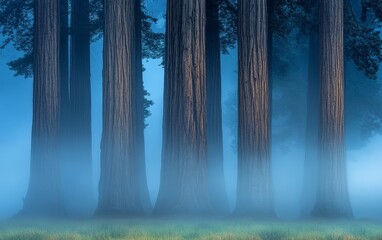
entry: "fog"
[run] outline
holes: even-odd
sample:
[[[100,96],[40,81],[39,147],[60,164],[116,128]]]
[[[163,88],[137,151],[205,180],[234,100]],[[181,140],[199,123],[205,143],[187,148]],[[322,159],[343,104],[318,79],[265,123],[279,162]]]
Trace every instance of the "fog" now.
[[[1,119],[0,134],[0,218],[5,219],[15,214],[22,208],[23,200],[28,186],[29,174],[32,95],[32,80],[15,77],[6,67],[6,62],[18,55],[13,49],[9,48],[1,52],[0,63],[2,75],[0,79],[0,113]],[[363,139],[364,143],[359,147],[348,147],[347,153],[349,188],[355,218],[382,218],[382,176],[380,172],[382,168],[382,136],[376,135],[367,139]],[[293,219],[299,217],[302,197],[304,158],[304,146],[301,139],[281,140],[278,134],[284,130],[280,125],[288,121],[281,119],[273,119],[273,140],[272,153],[274,188],[274,201],[277,214],[280,218]],[[154,205],[159,189],[160,171],[162,111],[163,107],[163,69],[160,65],[161,60],[145,60],[144,84],[146,88],[150,93],[154,104],[150,109],[152,114],[147,120],[148,126],[145,131],[146,147],[146,161],[147,177],[151,200]],[[236,191],[237,163],[234,132],[227,118],[235,114],[227,103],[235,93],[237,81],[237,64],[236,53],[233,49],[230,55],[223,55],[222,64],[229,67],[223,67],[223,103],[224,141],[224,149],[225,159],[224,166],[227,191],[231,210],[235,205]],[[99,166],[101,127],[101,93],[102,81],[101,77],[102,61],[101,55],[102,41],[93,44],[91,53],[92,67],[92,118],[93,150],[93,175],[94,189],[97,189],[99,177]],[[288,108],[294,108],[285,102],[280,106],[274,106],[274,111],[281,107],[288,114]],[[304,96],[306,91],[306,84],[294,90]],[[274,95],[274,104],[278,104],[278,94],[283,95],[275,88]],[[289,126],[295,128],[305,131],[305,126],[296,121],[296,126]],[[301,112],[305,112],[306,104],[300,102]],[[293,102],[296,95],[291,95],[289,101]],[[93,201],[90,205],[94,208],[97,204]],[[292,78],[297,74],[293,74],[287,78]]]
[[[304,141],[306,126],[307,52],[306,44],[294,43],[289,45],[281,41],[275,43],[275,51],[284,51],[285,53],[281,59],[274,60],[272,139],[272,169],[274,189],[274,204],[278,218],[285,219],[299,219],[303,198],[302,193],[304,177],[305,148]],[[356,81],[367,81],[353,92],[346,92],[346,125],[347,163],[349,190],[353,212],[356,218],[382,219],[382,137],[379,133],[379,121],[376,127],[361,110],[368,106],[367,112],[379,111],[376,107],[382,104],[382,96],[380,92],[381,79],[375,80],[364,79],[351,63],[347,63],[346,85],[350,86]],[[0,52],[0,219],[6,219],[13,216],[21,210],[28,185],[29,178],[32,113],[32,80],[13,76],[6,63],[21,55],[10,46]],[[147,120],[148,125],[145,131],[145,141],[147,178],[151,201],[154,205],[159,191],[162,146],[163,74],[162,59],[149,59],[143,61],[145,70],[144,75],[144,84],[154,104],[150,109],[151,115]],[[237,49],[232,49],[228,55],[222,55],[222,92],[223,114],[224,168],[227,192],[231,211],[235,208],[237,168],[236,143],[237,111],[234,106],[237,102]],[[102,117],[102,39],[92,44],[91,51],[92,117],[93,167],[93,189],[97,193],[100,170],[100,148]],[[64,198],[73,203],[67,208],[85,208],[90,215],[97,207],[96,196],[89,203],[64,194]],[[156,27],[158,31],[163,30],[163,4],[158,1],[152,3],[151,9],[159,19]],[[364,98],[360,97],[370,95],[369,88],[375,89],[376,95]],[[374,118],[379,117],[371,113]]]

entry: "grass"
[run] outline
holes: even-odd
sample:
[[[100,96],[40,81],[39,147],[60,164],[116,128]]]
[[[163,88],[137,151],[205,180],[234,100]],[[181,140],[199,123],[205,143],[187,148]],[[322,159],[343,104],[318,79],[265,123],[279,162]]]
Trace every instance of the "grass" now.
[[[319,240],[359,240],[363,239],[372,240],[382,240],[382,224],[376,222],[366,221],[309,221],[307,222],[257,221],[230,219],[222,220],[171,219],[161,218],[156,218],[152,219],[104,220],[95,219],[86,221],[84,220],[68,221],[70,220],[40,221],[15,220],[4,222],[0,222],[0,239],[19,240],[25,239],[30,240],[54,240],[58,239],[73,240],[105,240],[109,239],[160,240],[200,239],[223,240],[239,239],[258,240],[266,239],[275,240],[304,240],[308,239]]]

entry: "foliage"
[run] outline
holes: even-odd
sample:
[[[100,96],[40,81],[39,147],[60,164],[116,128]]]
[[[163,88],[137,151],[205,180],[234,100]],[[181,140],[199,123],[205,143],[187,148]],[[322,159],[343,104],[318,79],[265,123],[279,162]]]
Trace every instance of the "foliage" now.
[[[270,30],[274,36],[282,38],[287,38],[295,27],[296,21],[293,20],[296,14],[294,13],[298,10],[297,0],[273,0],[269,2],[269,8],[271,9],[272,13],[269,14],[270,20],[269,26]],[[221,46],[221,50],[223,54],[228,54],[228,51],[236,46],[237,40],[238,6],[238,0],[219,0],[219,12],[220,30]]]
[[[0,28],[3,38],[0,44],[0,48],[5,48],[9,44],[13,44],[14,48],[24,54],[21,58],[12,61],[8,63],[9,67],[16,72],[16,75],[24,76],[27,77],[32,75],[32,66],[33,58],[32,54],[33,46],[33,0],[10,0],[5,4],[1,4],[0,9]]]
[[[146,127],[149,125],[146,123],[146,119],[150,116],[151,116],[151,113],[149,109],[153,104],[154,106],[154,102],[150,99],[149,98],[150,94],[145,88],[144,90],[144,100],[143,104],[144,110],[145,128]]]
[[[345,53],[347,57],[353,60],[358,69],[362,71],[365,75],[371,79],[376,79],[379,71],[379,67],[382,61],[382,41],[380,32],[377,25],[372,23],[376,21],[375,14],[372,18],[370,23],[366,23],[366,19],[358,18],[354,12],[353,8],[349,1],[349,0],[344,1],[345,7],[344,17],[345,35]],[[368,10],[363,10],[364,12],[368,12]]]
[[[6,4],[2,4],[0,8],[0,27],[3,38],[0,47],[3,48],[10,44],[17,50],[25,54],[20,58],[12,61],[8,64],[17,76],[31,77],[32,73],[33,55],[32,57],[33,45],[33,0],[9,0]],[[156,23],[156,19],[148,15],[144,5],[142,5],[142,38],[143,58],[159,58],[163,55],[164,47],[164,34],[153,32],[151,28],[152,24]],[[93,42],[102,38],[103,30],[103,0],[90,0],[89,4],[90,16],[90,34]]]
[[[228,54],[228,51],[236,46],[237,38],[237,0],[219,0],[218,2],[219,10],[220,34],[221,52],[224,54]]]
[[[142,13],[141,11],[142,29],[142,58],[146,59],[149,58],[156,59],[161,58],[164,54],[164,33],[158,32],[154,32],[152,29],[152,25],[157,23],[157,19],[149,15],[145,6],[144,1],[141,1],[141,5]],[[93,41],[97,40],[103,37],[103,18],[104,20],[103,11],[103,0],[90,0],[90,15],[92,30],[92,37]]]
[[[354,7],[350,0],[344,0],[344,51],[347,58],[352,60],[360,71],[362,71],[369,79],[376,79],[382,59],[382,41],[378,22],[382,21],[379,14],[382,14],[382,7],[380,1],[368,0],[362,0],[362,15],[360,18],[355,12]],[[296,7],[295,25],[303,36],[308,36],[311,31],[318,31],[318,16],[316,0],[296,0],[297,9]]]
[[[373,0],[362,0],[361,5],[362,3],[362,18],[361,16],[362,21],[366,21],[369,18],[373,20],[371,21],[378,21],[380,24],[382,21],[382,3],[381,1]]]
[[[3,38],[0,44],[0,48],[4,48],[11,43],[15,49],[23,53],[23,56],[8,63],[10,69],[14,71],[16,76],[22,76],[26,78],[31,77],[33,73],[33,0],[10,0],[5,4],[1,4],[0,9],[0,28]],[[142,58],[159,58],[163,56],[164,50],[164,34],[153,32],[151,26],[156,23],[157,19],[149,16],[143,4],[142,5]],[[89,0],[89,16],[90,20],[89,29],[92,43],[102,38],[103,32],[103,0]],[[145,90],[144,94],[145,118],[151,115],[148,109],[154,102],[148,99],[149,93]],[[70,27],[69,32],[70,35]]]

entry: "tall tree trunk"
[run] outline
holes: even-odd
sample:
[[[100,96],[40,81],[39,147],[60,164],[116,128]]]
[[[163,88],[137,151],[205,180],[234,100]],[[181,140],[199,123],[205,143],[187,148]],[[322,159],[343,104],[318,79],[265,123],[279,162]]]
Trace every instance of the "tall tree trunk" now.
[[[318,185],[317,200],[313,211],[313,215],[318,216],[341,217],[350,217],[352,213],[349,199],[347,181],[347,175],[344,140],[344,79],[343,32],[343,0],[319,0],[319,35],[320,55],[319,59],[320,67],[320,94],[319,137],[319,150],[318,154],[319,160]]]
[[[137,44],[138,38],[136,32],[136,12],[138,1],[114,0],[116,1],[105,1],[104,53],[103,98],[103,129],[101,147],[101,176],[99,188],[99,214],[140,214],[150,209],[146,204],[149,203],[147,185],[143,183],[142,173],[144,165],[144,147],[141,146],[143,137],[143,123],[137,121],[143,121],[141,105],[138,101],[143,101],[141,80],[137,73],[141,62],[137,58]]]
[[[93,196],[92,187],[92,171],[91,110],[91,95],[90,72],[90,38],[89,15],[89,0],[72,0],[71,5],[71,28],[70,61],[70,118],[68,131],[70,135],[68,140],[70,154],[66,161],[66,183],[70,189],[68,193],[70,197],[69,202],[70,208],[74,208],[78,211],[84,212],[91,206],[90,202]]]
[[[60,138],[63,138],[64,135],[66,135],[68,129],[67,124],[69,120],[69,80],[68,76],[69,72],[68,59],[69,59],[68,48],[68,36],[69,38],[68,29],[68,16],[69,12],[68,7],[68,0],[60,0],[60,88],[61,100],[60,104],[61,108],[60,123]]]
[[[311,31],[309,38],[308,68],[308,78],[307,101],[306,137],[305,142],[305,153],[304,174],[302,202],[302,211],[301,213],[303,217],[308,217],[313,209],[316,196],[317,182],[318,142],[319,109],[319,79],[318,64],[319,52],[318,35],[316,31]]]
[[[275,11],[274,0],[268,0],[267,2],[268,16],[270,16],[268,20],[268,43],[267,41],[268,47],[268,82],[269,94],[268,92],[270,105],[269,108],[269,115],[270,127],[272,124],[272,101],[273,75],[273,43],[274,29],[274,25],[276,21],[274,18],[275,18]]]
[[[205,0],[168,0],[167,5],[165,75],[163,135],[161,183],[156,209],[158,213],[168,212],[173,213],[199,213],[209,211],[207,165],[206,104],[205,33],[205,10],[206,4]]]
[[[209,194],[213,210],[221,213],[228,212],[228,203],[225,186],[224,169],[223,146],[222,119],[221,92],[221,69],[220,46],[219,6],[219,0],[206,0],[206,7],[206,81],[207,103],[207,145],[209,188]]]
[[[66,202],[66,187],[65,183],[68,177],[65,176],[68,171],[64,170],[68,158],[67,154],[71,151],[68,145],[70,143],[69,138],[70,134],[69,133],[70,128],[69,124],[70,120],[70,110],[69,87],[69,43],[68,45],[69,35],[68,17],[69,15],[69,5],[68,0],[60,0],[60,92],[61,96],[60,103],[60,124],[59,128],[60,148],[60,153],[59,157],[60,164],[61,188],[63,195],[63,201]],[[69,189],[72,186],[68,186]]]
[[[141,0],[135,0],[135,22],[136,44],[135,51],[136,49],[136,73],[137,89],[136,87],[137,94],[137,98],[136,102],[137,106],[137,111],[135,114],[137,126],[135,127],[138,129],[136,137],[137,141],[136,147],[141,149],[137,150],[142,153],[142,160],[140,161],[139,170],[141,197],[142,203],[145,209],[152,210],[152,204],[150,198],[149,191],[147,185],[146,167],[145,160],[145,141],[144,137],[145,121],[144,92],[143,75],[142,52],[142,4]]]
[[[272,190],[270,144],[270,115],[268,63],[268,31],[267,0],[241,0],[239,3],[239,24],[238,28],[239,56],[239,112],[238,161],[238,175],[237,212],[240,214],[245,214],[260,217],[267,217],[273,215]]]
[[[59,146],[58,142],[59,138],[60,98],[60,77],[59,66],[60,58],[59,54],[60,42],[60,7],[59,0],[35,0],[34,19],[34,67],[33,102],[32,136],[31,157],[30,178],[28,191],[24,203],[24,214],[52,215],[60,214],[63,209],[60,199],[59,182]]]

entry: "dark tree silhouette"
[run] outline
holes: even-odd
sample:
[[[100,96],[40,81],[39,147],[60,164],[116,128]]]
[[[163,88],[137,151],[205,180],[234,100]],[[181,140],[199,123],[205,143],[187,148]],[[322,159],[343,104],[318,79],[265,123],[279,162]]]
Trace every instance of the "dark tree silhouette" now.
[[[89,7],[89,0],[71,0],[71,18],[70,29],[71,33],[70,40],[70,72],[69,89],[70,97],[68,118],[66,123],[67,136],[66,141],[63,145],[66,154],[62,164],[64,167],[65,181],[67,192],[70,197],[68,201],[77,212],[81,211],[86,212],[86,206],[91,206],[91,201],[94,197],[92,179],[92,153],[91,114],[91,94],[90,71],[90,38]],[[86,202],[85,207],[83,202]]]
[[[223,146],[222,114],[221,95],[221,63],[220,54],[221,50],[220,41],[219,1],[220,0],[207,0],[206,3],[206,81],[207,103],[207,148],[208,166],[209,192],[211,203],[213,210],[220,213],[228,212],[228,202],[225,188],[224,169]]]
[[[382,2],[380,1],[367,0],[363,0],[361,1],[362,9],[362,13],[361,20],[364,21],[371,20],[370,23],[373,23],[373,19],[377,19],[380,25],[381,22],[382,24]]]

